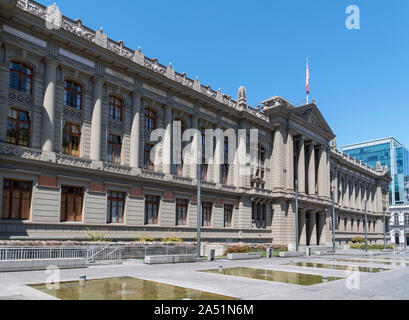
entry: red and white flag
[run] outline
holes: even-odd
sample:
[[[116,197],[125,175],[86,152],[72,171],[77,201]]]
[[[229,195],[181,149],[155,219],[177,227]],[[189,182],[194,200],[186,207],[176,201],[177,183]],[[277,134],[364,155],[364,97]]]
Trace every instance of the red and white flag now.
[[[309,70],[308,63],[308,59],[307,57],[307,62],[306,77],[306,86],[307,96],[309,93]]]

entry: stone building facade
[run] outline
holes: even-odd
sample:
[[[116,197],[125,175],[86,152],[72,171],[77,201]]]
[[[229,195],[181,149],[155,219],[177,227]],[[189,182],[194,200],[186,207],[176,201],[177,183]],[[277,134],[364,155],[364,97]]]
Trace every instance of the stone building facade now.
[[[267,242],[278,244],[295,244],[295,185],[297,181],[299,197],[299,245],[323,245],[331,242],[331,191],[334,195],[337,224],[337,240],[343,242],[363,235],[364,205],[367,201],[370,241],[383,240],[383,214],[389,215],[388,184],[391,178],[386,168],[373,169],[337,151],[334,135],[314,102],[297,108],[279,96],[265,100],[257,111],[247,105],[245,88],[239,88],[238,100],[175,71],[172,65],[164,66],[155,59],[146,58],[142,51],[129,49],[122,43],[108,39],[102,30],[94,31],[84,26],[81,20],[74,21],[32,1],[1,0],[0,27],[0,191],[0,237],[10,239],[78,239],[86,237],[87,230],[103,230],[106,237],[113,239],[135,239],[146,236],[158,238],[174,236],[192,240],[196,235],[197,203],[196,188],[198,179],[202,179],[202,237],[207,240]],[[166,129],[162,155],[180,152],[172,143],[170,136],[174,120],[181,120],[182,128],[211,129],[258,129],[257,162],[253,175],[240,175],[238,165],[201,165],[198,171],[196,165],[154,165],[148,160],[154,144],[148,137],[154,128]],[[249,139],[240,135],[236,140],[238,154],[250,153]],[[223,158],[228,139],[215,147],[215,158]]]

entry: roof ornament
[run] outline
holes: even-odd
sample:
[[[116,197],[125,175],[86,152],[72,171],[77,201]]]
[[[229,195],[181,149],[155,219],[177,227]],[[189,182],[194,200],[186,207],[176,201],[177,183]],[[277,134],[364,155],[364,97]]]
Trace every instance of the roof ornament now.
[[[241,86],[238,90],[238,101],[237,99],[238,105],[238,109],[241,110],[246,110],[247,108],[246,90],[244,86]]]
[[[381,170],[382,172],[382,167],[380,161],[378,161],[376,165],[376,171],[380,172]]]
[[[333,149],[337,149],[337,143],[336,138],[335,136],[333,140],[331,140],[331,146]]]

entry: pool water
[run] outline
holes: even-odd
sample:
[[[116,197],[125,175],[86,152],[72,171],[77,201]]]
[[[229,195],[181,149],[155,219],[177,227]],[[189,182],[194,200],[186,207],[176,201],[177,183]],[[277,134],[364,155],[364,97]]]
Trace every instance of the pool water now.
[[[185,288],[146,280],[129,277],[120,277],[116,278],[110,278],[91,280],[87,280],[81,285],[79,281],[65,282],[60,283],[60,289],[47,289],[46,284],[31,285],[29,286],[62,300],[181,300],[185,299],[196,300],[238,300],[236,298]]]
[[[351,267],[347,265],[326,264],[322,263],[302,262],[299,262],[295,263],[291,263],[287,265],[293,265],[302,267],[319,268],[329,269],[340,270],[347,270]],[[387,270],[389,269],[384,269],[369,267],[363,267],[359,266],[357,271],[364,272],[375,273]]]
[[[287,283],[292,284],[303,285],[308,286],[326,282],[321,275],[308,274],[302,273],[291,272],[272,270],[261,269],[242,267],[236,267],[232,268],[226,268],[206,270],[201,270],[202,272],[206,272],[231,276],[236,276],[256,279],[270,281]],[[342,279],[337,277],[327,277],[328,281],[332,281]]]
[[[408,266],[409,265],[403,262],[395,262],[379,261],[375,261],[370,258],[366,259],[368,260],[350,259],[335,259],[336,261],[345,262],[365,263],[370,263],[387,265],[406,266]]]

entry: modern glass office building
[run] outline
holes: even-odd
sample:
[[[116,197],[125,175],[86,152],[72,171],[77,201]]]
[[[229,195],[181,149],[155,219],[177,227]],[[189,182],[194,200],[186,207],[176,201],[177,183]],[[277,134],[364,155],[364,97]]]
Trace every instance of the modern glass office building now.
[[[348,145],[341,148],[341,151],[361,161],[374,168],[379,160],[383,167],[387,165],[390,171],[393,181],[390,186],[390,205],[396,205],[409,204],[409,150],[400,143],[393,137],[381,139],[364,142]]]

